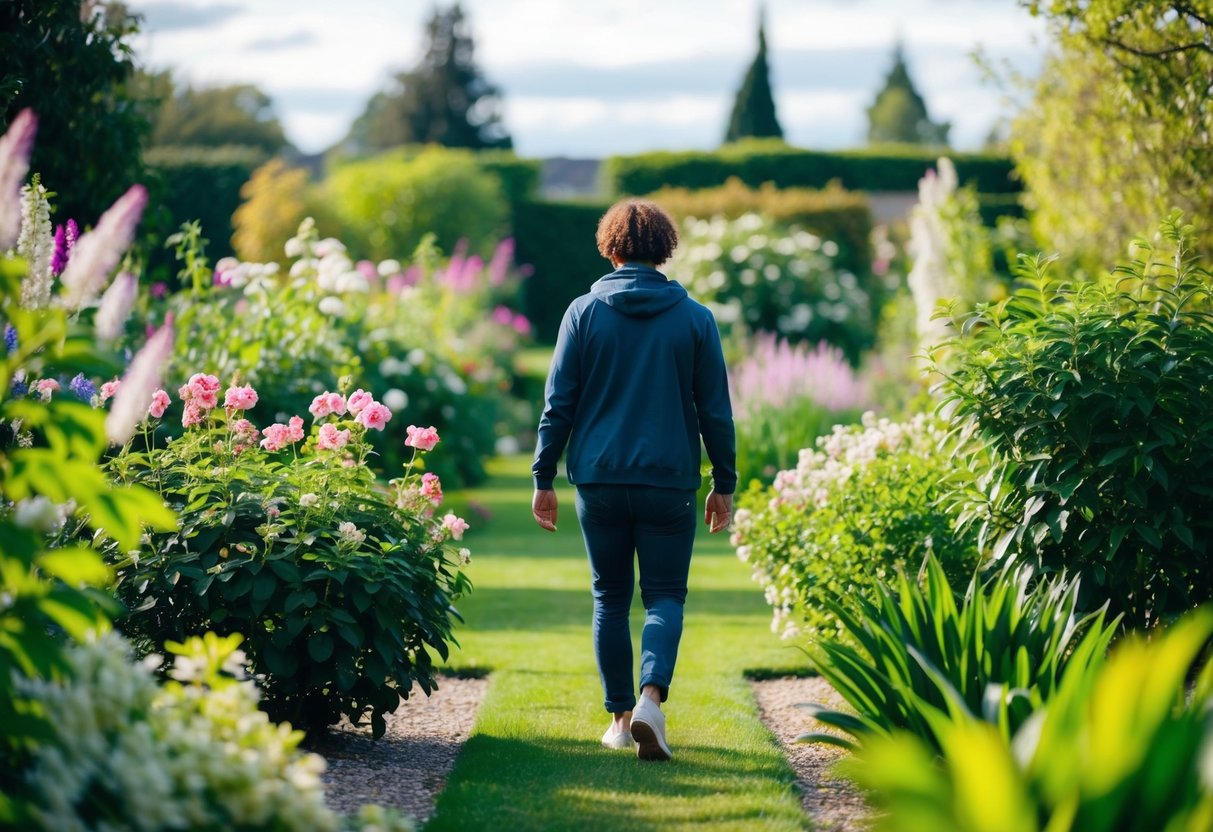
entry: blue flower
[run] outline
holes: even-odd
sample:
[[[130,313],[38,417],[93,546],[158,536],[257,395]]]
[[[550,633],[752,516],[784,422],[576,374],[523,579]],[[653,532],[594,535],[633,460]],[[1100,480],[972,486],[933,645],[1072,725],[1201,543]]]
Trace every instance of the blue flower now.
[[[10,387],[11,395],[15,398],[23,397],[28,393],[29,387],[28,383],[22,379],[15,377],[12,380]]]
[[[72,379],[69,385],[69,389],[82,401],[86,402],[90,402],[96,393],[96,387],[94,383],[85,377],[82,372]]]
[[[11,354],[17,351],[19,343],[17,330],[10,324],[6,324],[4,331],[4,340],[8,353]]]

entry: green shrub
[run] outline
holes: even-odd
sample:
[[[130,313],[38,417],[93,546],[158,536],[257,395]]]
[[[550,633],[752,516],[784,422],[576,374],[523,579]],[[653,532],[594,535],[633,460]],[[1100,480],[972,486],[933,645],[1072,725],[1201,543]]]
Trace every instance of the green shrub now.
[[[1051,275],[1046,260],[1026,261],[1022,287],[1001,304],[979,308],[964,324],[964,335],[950,341],[955,370],[943,369],[947,402],[954,407],[957,430],[971,433],[998,458],[993,471],[979,471],[982,495],[961,494],[965,523],[980,527],[980,541],[993,544],[994,558],[1012,555],[1033,561],[1049,572],[1065,570],[1083,577],[1084,603],[1090,609],[1107,601],[1134,626],[1152,626],[1213,597],[1209,555],[1213,532],[1213,316],[1210,312],[1210,273],[1188,255],[1188,230],[1174,216],[1162,226],[1163,245],[1157,250],[1138,240],[1135,260],[1102,281],[1074,283]]]
[[[830,152],[802,150],[778,143],[745,143],[712,151],[661,151],[629,156],[614,156],[605,160],[605,179],[612,194],[648,194],[665,187],[697,189],[718,187],[734,176],[753,188],[771,182],[778,188],[825,188],[834,179],[848,190],[883,191],[914,191],[925,172],[935,166],[937,153],[921,148],[879,148]],[[1020,190],[1011,159],[999,155],[951,153],[963,183],[972,183],[980,193],[1014,193]]]
[[[799,227],[837,244],[840,249],[835,261],[842,267],[857,273],[866,273],[871,267],[871,249],[872,217],[865,194],[846,191],[833,184],[821,190],[802,188],[777,189],[769,182],[758,188],[749,188],[734,176],[721,187],[696,190],[668,187],[655,192],[649,196],[680,221],[690,218],[709,219],[718,215],[734,220],[747,213],[756,213],[781,224]]]
[[[554,344],[563,314],[572,300],[588,291],[592,282],[612,270],[611,264],[598,253],[595,238],[598,221],[610,205],[603,203],[588,203],[527,200],[514,207],[514,234],[517,244],[517,260],[533,270],[523,286],[523,309],[535,328],[536,337],[541,343]]]
[[[204,630],[243,634],[271,716],[309,729],[336,723],[343,714],[356,722],[368,714],[376,737],[385,730],[384,714],[393,711],[415,682],[428,693],[435,685],[434,652],[445,659],[452,636],[453,602],[469,588],[466,577],[456,568],[467,551],[457,552],[447,541],[463,536],[452,515],[433,521],[434,501],[422,498],[412,481],[394,480],[394,493],[378,487],[366,464],[371,429],[353,418],[354,396],[330,414],[313,407],[316,425],[307,441],[302,421],[263,427],[263,440],[238,405],[210,410],[195,390],[206,383],[219,390],[215,377],[196,376],[180,391],[188,415],[199,401],[185,433],[162,447],[119,453],[106,467],[118,482],[144,482],[155,487],[180,518],[180,532],[152,534],[140,548],[109,547],[108,556],[117,573],[116,593],[129,609],[122,627],[147,650]]]
[[[508,203],[512,206],[535,197],[538,191],[542,162],[535,159],[521,159],[511,151],[483,150],[475,154],[474,159],[483,170],[494,175],[500,181],[503,195]]]
[[[993,726],[957,708],[949,718],[937,710],[932,720],[940,740],[938,749],[912,735],[901,732],[863,744],[855,758],[844,763],[845,773],[867,789],[880,811],[874,827],[881,832],[965,832],[1007,830],[1018,832],[1203,832],[1213,827],[1213,790],[1207,769],[1213,733],[1208,713],[1213,702],[1213,664],[1205,664],[1193,686],[1187,683],[1196,674],[1203,648],[1213,633],[1213,613],[1207,609],[1191,614],[1162,636],[1149,642],[1135,636],[1120,644],[1097,672],[1067,672],[1046,708],[1034,714],[1010,742]]]
[[[198,221],[209,237],[209,252],[217,258],[233,254],[233,214],[241,203],[241,190],[265,159],[264,153],[251,148],[231,146],[227,147],[167,147],[150,151],[145,158],[150,170],[156,175],[152,186],[150,219],[166,235],[186,222]],[[159,248],[148,248],[148,272],[171,272],[172,257]]]
[[[680,246],[662,271],[683,283],[694,298],[711,308],[723,333],[768,331],[797,342],[827,342],[841,348],[853,364],[874,339],[874,308],[870,281],[836,265],[838,244],[797,228],[785,228],[755,214],[746,214],[732,221],[721,217],[685,221],[683,225]]]
[[[460,240],[467,239],[474,252],[487,254],[506,226],[508,211],[500,179],[479,166],[473,153],[430,146],[418,153],[407,150],[392,151],[373,158],[340,163],[330,172],[323,186],[334,202],[335,212],[346,225],[357,250],[377,260],[413,251],[429,233],[443,251],[452,252]]]
[[[159,686],[149,666],[133,662],[128,645],[114,633],[69,650],[70,675],[63,680],[22,682],[22,693],[45,713],[52,732],[36,749],[24,779],[32,812],[22,829],[54,831],[70,829],[210,830],[321,831],[347,828],[411,830],[412,824],[395,814],[378,812],[380,825],[343,821],[326,806],[320,776],[326,761],[298,749],[304,733],[274,724],[257,709],[258,692],[252,683],[244,680],[239,636],[220,639],[209,633],[169,647],[174,656],[171,681]]]
[[[846,630],[827,604],[838,598],[873,594],[878,583],[892,580],[898,565],[917,566],[928,552],[934,552],[952,580],[967,578],[976,566],[974,535],[956,531],[952,517],[939,502],[956,464],[950,447],[943,444],[944,429],[921,414],[907,423],[892,423],[868,413],[860,426],[836,426],[831,435],[817,439],[817,449],[803,449],[795,469],[779,473],[769,490],[752,485],[740,498],[731,540],[741,560],[750,564],[774,611],[773,630],[791,638],[803,629],[820,638],[843,634]]]
[[[1077,613],[1078,582],[1038,580],[1029,568],[1004,569],[984,584],[974,575],[960,605],[937,559],[928,555],[923,587],[901,573],[895,585],[879,584],[872,599],[859,594],[828,603],[849,636],[848,642],[822,640],[809,648],[817,670],[857,713],[853,715],[814,708],[817,720],[851,732],[864,744],[876,735],[887,736],[898,730],[909,731],[938,749],[942,745],[933,711],[980,714],[1008,739],[1056,692],[1065,672],[1089,673],[1100,665],[1119,622],[1105,623],[1103,610],[1081,618]],[[808,734],[803,739],[838,742],[837,736]]]

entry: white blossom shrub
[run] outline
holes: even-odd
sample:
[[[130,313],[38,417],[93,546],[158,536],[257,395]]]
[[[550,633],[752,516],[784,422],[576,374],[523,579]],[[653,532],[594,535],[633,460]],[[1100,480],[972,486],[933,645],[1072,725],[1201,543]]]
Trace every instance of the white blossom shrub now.
[[[916,571],[928,552],[933,552],[954,582],[967,580],[979,558],[973,535],[957,533],[953,517],[940,502],[946,481],[955,469],[943,427],[921,413],[905,423],[878,419],[868,411],[859,425],[835,426],[831,434],[818,438],[816,447],[801,450],[796,468],[779,472],[769,489],[754,485],[740,497],[731,540],[741,561],[751,564],[755,581],[762,585],[774,610],[772,630],[787,638],[803,635],[838,638],[843,632],[824,602],[858,594],[869,595],[878,582],[890,582],[899,564]]]

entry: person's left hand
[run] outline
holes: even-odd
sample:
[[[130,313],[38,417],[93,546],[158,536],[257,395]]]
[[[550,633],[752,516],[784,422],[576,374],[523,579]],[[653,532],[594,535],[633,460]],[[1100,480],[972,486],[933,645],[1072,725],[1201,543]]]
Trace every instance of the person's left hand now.
[[[552,532],[557,530],[556,524],[557,520],[558,504],[556,492],[552,490],[545,490],[535,489],[532,504],[532,513],[536,522],[540,527]]]

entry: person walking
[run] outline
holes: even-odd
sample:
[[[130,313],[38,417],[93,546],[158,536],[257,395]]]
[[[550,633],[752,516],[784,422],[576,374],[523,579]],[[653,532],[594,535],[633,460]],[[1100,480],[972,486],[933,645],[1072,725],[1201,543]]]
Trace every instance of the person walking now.
[[[553,486],[559,460],[567,445],[566,475],[576,489],[576,508],[592,572],[593,642],[607,710],[614,718],[602,740],[605,747],[635,750],[642,760],[671,760],[662,705],[668,697],[682,631],[690,561],[697,524],[696,498],[701,482],[701,443],[711,461],[713,489],[705,501],[704,521],[712,534],[725,529],[731,521],[736,483],[735,438],[727,376],[718,328],[710,310],[690,298],[684,288],[656,269],[670,258],[679,240],[674,222],[657,204],[627,199],[612,206],[600,219],[596,237],[598,250],[615,268],[571,303],[563,317],[547,381],[533,465],[533,518],[544,530],[556,531],[558,504]],[[635,693],[629,616],[637,562],[645,620],[641,642],[639,701]]]

